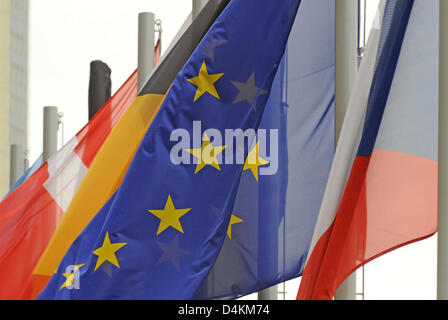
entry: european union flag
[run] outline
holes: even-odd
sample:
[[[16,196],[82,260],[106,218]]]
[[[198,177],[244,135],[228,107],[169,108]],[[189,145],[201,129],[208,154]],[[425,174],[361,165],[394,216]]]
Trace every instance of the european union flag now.
[[[250,133],[258,129],[272,84],[284,52],[287,40],[301,0],[233,0],[222,13],[175,80],[160,110],[150,126],[132,162],[120,188],[77,239],[61,262],[59,269],[41,295],[39,299],[190,299],[194,298],[214,264],[228,231],[240,178],[243,168],[257,166],[259,161],[252,151],[253,137]],[[251,104],[239,104],[234,102],[252,100]],[[248,143],[238,144],[241,139]],[[250,81],[243,83],[244,78]]]

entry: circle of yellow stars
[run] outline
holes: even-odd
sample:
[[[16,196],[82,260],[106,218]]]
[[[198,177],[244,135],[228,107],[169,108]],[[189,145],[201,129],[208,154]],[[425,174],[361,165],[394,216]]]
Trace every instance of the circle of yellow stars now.
[[[221,172],[218,157],[228,146],[222,145],[214,146],[206,133],[204,133],[201,148],[185,149],[197,159],[196,168],[194,174],[197,174],[207,166],[210,166]],[[176,209],[171,196],[170,194],[163,210],[147,210],[160,220],[159,226],[157,232],[157,236],[170,227],[182,233],[184,233],[180,219],[192,208],[184,209]],[[200,99],[203,95],[207,93],[219,100],[221,99],[215,87],[215,83],[224,76],[224,73],[210,74],[205,61],[203,61],[198,75],[186,80],[196,87],[194,102]],[[230,81],[239,91],[237,98],[232,103],[237,103],[243,101],[253,104],[258,96],[267,94],[268,92],[255,86],[255,75],[253,72],[246,83],[242,82]],[[259,155],[259,141],[248,154],[242,171],[250,170],[256,181],[259,182],[259,167],[270,163]],[[232,226],[239,223],[244,222],[244,220],[232,214],[228,225],[227,234],[230,240],[232,237]]]
[[[163,210],[147,210],[152,214],[157,217],[160,221],[156,236],[158,236],[170,227],[182,233],[184,233],[180,219],[192,209],[190,208],[180,209],[176,209],[172,199],[171,193],[169,194]],[[220,155],[227,146],[214,146],[205,132],[201,148],[185,150],[198,159],[194,175],[198,173],[208,165],[219,171],[221,170],[217,156]],[[197,76],[186,80],[197,87],[194,99],[195,102],[207,93],[217,99],[221,99],[215,87],[215,83],[224,76],[224,73],[213,74],[209,74],[206,63],[204,60]],[[120,269],[120,266],[116,254],[120,249],[127,245],[127,243],[112,243],[107,231],[102,246],[92,252],[98,257],[94,270],[94,272],[106,262],[110,263]],[[246,83],[232,81],[232,84],[240,91],[233,103],[247,100],[249,103],[253,103],[257,95],[256,92],[258,89],[260,96],[269,93],[255,86],[255,79],[253,73]],[[268,161],[259,156],[259,141],[249,153],[242,171],[250,170],[257,182],[259,181],[258,171],[260,166],[268,165]],[[86,264],[79,264],[74,266],[73,273],[62,273],[66,279],[59,290],[72,286],[74,283],[75,274]],[[227,230],[227,236],[232,240],[232,226],[245,221],[232,213]],[[248,91],[248,93],[242,93],[243,89]]]

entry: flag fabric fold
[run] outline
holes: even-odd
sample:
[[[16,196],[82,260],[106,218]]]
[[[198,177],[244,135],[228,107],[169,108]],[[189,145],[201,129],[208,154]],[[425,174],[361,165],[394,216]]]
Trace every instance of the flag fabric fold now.
[[[438,121],[438,2],[418,0],[410,1],[389,0],[382,1],[359,71],[342,130],[335,157],[314,233],[309,255],[298,293],[298,299],[332,299],[337,288],[356,269],[379,256],[404,245],[429,237],[437,231]]]
[[[127,171],[121,186],[91,221],[67,252],[56,273],[38,298],[43,299],[194,299],[214,263],[226,236],[241,174],[244,164],[221,162],[222,158],[246,158],[250,152],[247,146],[240,148],[232,147],[234,140],[224,141],[218,137],[227,129],[238,130],[258,129],[268,97],[264,92],[269,92],[284,52],[288,36],[300,4],[298,0],[275,2],[267,0],[234,0],[229,3],[178,75],[144,137]],[[187,133],[194,137],[195,126],[199,121],[204,131],[192,145],[179,150],[185,161],[186,155],[197,160],[178,163],[174,149],[178,143],[187,144],[189,139],[173,140],[172,133]],[[242,92],[255,98],[255,106],[248,103],[237,105],[232,102],[242,98],[232,83],[252,76],[257,90]],[[67,275],[66,268],[72,268],[72,276]],[[79,287],[73,287],[77,275]],[[212,59],[210,49],[215,44]],[[218,215],[211,209],[217,207]]]

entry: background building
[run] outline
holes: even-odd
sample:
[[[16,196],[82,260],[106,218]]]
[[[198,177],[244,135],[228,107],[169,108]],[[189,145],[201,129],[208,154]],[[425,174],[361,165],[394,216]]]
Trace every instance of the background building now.
[[[28,0],[0,0],[0,198],[7,192],[9,185],[9,150],[11,144],[20,144],[27,150],[27,133],[28,77]]]

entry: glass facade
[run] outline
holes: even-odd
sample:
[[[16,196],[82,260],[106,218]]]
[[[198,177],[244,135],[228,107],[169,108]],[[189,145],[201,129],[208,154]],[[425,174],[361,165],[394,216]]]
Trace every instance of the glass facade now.
[[[9,63],[10,61],[9,90],[9,140],[10,144],[18,144],[27,148],[27,107],[28,85],[27,81],[28,71],[28,0],[10,0],[10,50]]]
[[[27,147],[28,97],[28,6],[29,0],[0,0],[0,199],[6,194],[9,188],[10,144],[18,144],[23,146],[26,151]]]

